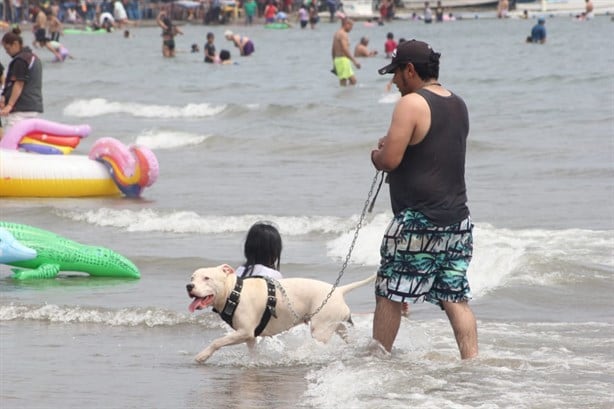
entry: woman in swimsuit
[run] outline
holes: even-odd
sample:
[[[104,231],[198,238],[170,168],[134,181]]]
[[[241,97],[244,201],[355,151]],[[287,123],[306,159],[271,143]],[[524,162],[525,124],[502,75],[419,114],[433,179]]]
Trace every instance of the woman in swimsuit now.
[[[183,32],[176,26],[172,23],[171,19],[167,16],[165,11],[161,11],[158,16],[157,20],[157,24],[162,28],[162,33],[161,35],[163,40],[162,49],[163,56],[169,58],[175,56],[175,42],[174,37],[178,34],[183,34]]]

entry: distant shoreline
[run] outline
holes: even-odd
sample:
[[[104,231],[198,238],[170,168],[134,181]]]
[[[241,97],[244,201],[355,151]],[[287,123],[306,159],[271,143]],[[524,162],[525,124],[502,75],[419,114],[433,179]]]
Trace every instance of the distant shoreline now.
[[[509,12],[506,18],[523,19],[523,13],[526,9],[530,20],[539,16],[547,16],[551,17],[562,16],[574,17],[584,11],[584,0],[574,0],[566,1],[516,3],[516,9]],[[497,18],[496,6],[490,5],[485,5],[450,7],[445,7],[445,0],[444,1],[445,14],[452,13],[458,20],[479,19],[493,19]],[[241,25],[244,21],[240,19],[224,24],[205,25],[201,19],[184,20],[180,19],[173,19],[178,26],[187,25],[200,25],[210,27],[224,27]],[[614,16],[614,2],[611,6],[608,2],[595,1],[594,16]],[[414,12],[420,18],[422,14],[422,9],[396,8],[394,20],[411,20]],[[157,19],[142,19],[122,28],[115,28],[115,31],[119,31],[137,29],[141,27],[157,27]],[[79,30],[84,30],[90,25],[81,23],[70,24],[65,22],[63,27]],[[374,11],[373,16],[351,16],[352,20],[361,21],[378,18],[378,13]],[[321,22],[328,22],[329,12],[319,12]],[[264,23],[264,19],[257,19],[256,24]]]

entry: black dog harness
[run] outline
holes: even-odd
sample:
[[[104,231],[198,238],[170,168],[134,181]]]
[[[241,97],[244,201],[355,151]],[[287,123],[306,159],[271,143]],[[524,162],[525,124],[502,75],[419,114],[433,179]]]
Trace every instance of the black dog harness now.
[[[240,301],[240,295],[243,286],[243,282],[245,279],[258,278],[266,280],[268,294],[266,307],[258,327],[254,331],[254,336],[259,336],[262,332],[270,320],[271,316],[277,318],[275,309],[276,305],[275,285],[272,281],[262,277],[255,276],[243,278],[237,277],[236,284],[230,295],[227,299],[222,312],[213,309],[213,311],[218,313],[222,319],[234,329],[232,321],[235,311]]]

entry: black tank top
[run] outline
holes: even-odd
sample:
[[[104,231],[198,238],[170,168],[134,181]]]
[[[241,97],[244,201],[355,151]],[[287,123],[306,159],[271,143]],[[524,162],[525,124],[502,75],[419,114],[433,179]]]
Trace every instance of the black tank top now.
[[[470,214],[466,204],[465,165],[466,144],[469,128],[468,112],[464,101],[454,94],[444,97],[422,89],[415,92],[424,97],[430,108],[431,114],[431,125],[423,141],[415,145],[408,146],[399,167],[389,173],[390,194],[394,215],[406,209],[411,209],[421,212],[437,226],[446,226],[461,221]]]

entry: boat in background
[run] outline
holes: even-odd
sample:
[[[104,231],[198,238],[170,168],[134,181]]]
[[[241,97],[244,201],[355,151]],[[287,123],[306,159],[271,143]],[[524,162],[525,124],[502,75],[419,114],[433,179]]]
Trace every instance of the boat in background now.
[[[360,20],[374,18],[378,17],[379,13],[376,12],[374,8],[374,2],[371,0],[342,0],[342,10],[345,15],[353,19]]]
[[[585,0],[517,0],[515,10],[510,10],[509,17],[520,17],[525,9],[532,15],[544,14],[545,15],[564,15],[575,16],[585,11],[586,4]],[[461,16],[465,13],[467,17],[489,17],[496,18],[496,11],[498,0],[442,0],[442,5],[447,13],[453,12],[454,15]],[[421,18],[425,0],[401,0],[402,6],[395,9],[395,18],[402,19],[410,19],[414,12]],[[614,2],[610,0],[592,0],[594,7],[593,15],[610,15],[614,14]],[[346,5],[365,0],[346,0],[342,2],[345,10]],[[429,5],[433,11],[437,5],[437,0],[429,0]],[[478,13],[469,13],[469,11]]]
[[[442,5],[447,12],[450,9],[488,8],[487,7],[495,8],[498,3],[498,0],[442,0]],[[424,10],[425,0],[402,0],[402,2],[404,9],[414,11],[420,15],[422,10]],[[429,1],[429,5],[433,12],[434,13],[438,1]]]
[[[524,2],[517,5],[516,10],[509,13],[513,16],[516,14],[520,15],[525,10],[533,14],[556,15],[567,15],[574,16],[579,15],[586,10],[586,0],[536,0],[538,1]],[[593,15],[610,15],[614,14],[614,2],[610,0],[592,0],[594,8]]]

